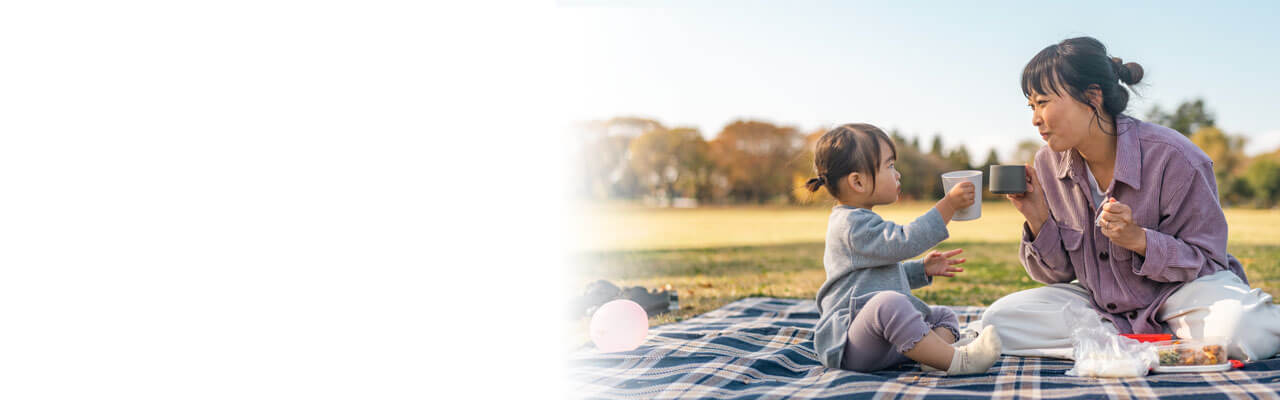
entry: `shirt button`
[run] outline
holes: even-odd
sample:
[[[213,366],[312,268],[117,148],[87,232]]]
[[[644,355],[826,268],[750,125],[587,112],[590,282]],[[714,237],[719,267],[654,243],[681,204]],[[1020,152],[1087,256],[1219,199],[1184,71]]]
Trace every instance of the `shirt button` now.
[[[1117,306],[1113,303],[1109,303],[1105,305],[1107,309],[1112,310],[1116,309]]]
[[[1109,257],[1108,253],[1104,251],[1099,254],[1099,258],[1103,261],[1107,261],[1109,258]]]

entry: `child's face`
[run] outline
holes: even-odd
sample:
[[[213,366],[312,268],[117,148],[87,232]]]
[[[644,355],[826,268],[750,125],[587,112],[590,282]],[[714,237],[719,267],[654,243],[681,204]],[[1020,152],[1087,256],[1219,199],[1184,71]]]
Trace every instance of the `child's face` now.
[[[872,203],[879,205],[884,204],[890,204],[897,201],[900,191],[900,182],[901,174],[895,169],[896,158],[893,153],[889,148],[890,144],[882,142],[880,147],[883,149],[879,166],[876,176],[875,188],[871,197]]]

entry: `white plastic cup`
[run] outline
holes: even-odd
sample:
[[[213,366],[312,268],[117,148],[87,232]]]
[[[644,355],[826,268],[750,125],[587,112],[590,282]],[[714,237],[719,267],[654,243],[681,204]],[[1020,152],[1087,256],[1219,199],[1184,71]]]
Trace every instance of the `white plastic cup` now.
[[[965,221],[977,219],[981,216],[981,210],[982,176],[982,172],[977,170],[963,170],[948,172],[941,175],[944,187],[944,195],[949,192],[956,184],[963,182],[973,182],[975,193],[974,204],[963,209],[957,211],[953,218],[954,221]]]

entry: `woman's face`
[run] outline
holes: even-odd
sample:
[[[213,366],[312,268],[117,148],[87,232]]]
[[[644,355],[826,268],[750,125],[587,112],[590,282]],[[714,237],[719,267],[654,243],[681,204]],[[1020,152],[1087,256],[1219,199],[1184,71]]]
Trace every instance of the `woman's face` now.
[[[1089,129],[1094,117],[1094,110],[1086,104],[1080,102],[1069,96],[1050,93],[1033,93],[1027,101],[1033,112],[1033,125],[1037,127],[1042,139],[1046,141],[1051,150],[1058,152],[1064,151],[1075,147],[1085,140],[1089,133]]]

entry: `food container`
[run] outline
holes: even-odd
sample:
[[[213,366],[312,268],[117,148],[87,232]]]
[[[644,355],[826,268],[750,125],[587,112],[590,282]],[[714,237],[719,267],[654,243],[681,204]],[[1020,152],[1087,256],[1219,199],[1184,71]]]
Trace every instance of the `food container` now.
[[[1156,342],[1152,343],[1156,348],[1159,364],[1154,370],[1158,372],[1203,372],[1224,371],[1230,369],[1231,365],[1227,357],[1227,351],[1228,339],[1224,337],[1208,337],[1199,339],[1182,339]]]
[[[1171,334],[1121,334],[1121,336],[1136,340],[1143,343],[1167,341],[1171,341],[1173,338]]]

